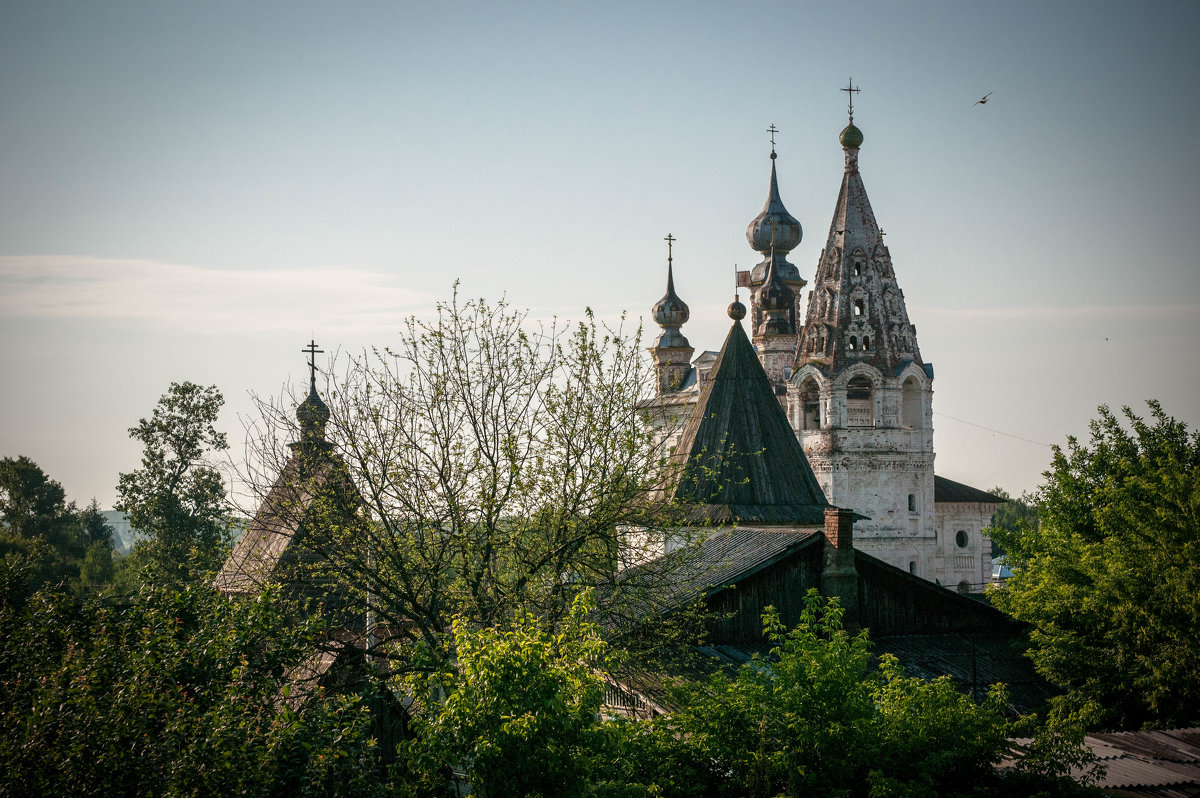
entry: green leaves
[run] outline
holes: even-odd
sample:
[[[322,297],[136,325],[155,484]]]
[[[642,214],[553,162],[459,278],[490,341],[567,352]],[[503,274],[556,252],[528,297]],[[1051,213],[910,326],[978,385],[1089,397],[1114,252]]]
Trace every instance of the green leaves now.
[[[172,383],[167,393],[161,397],[149,419],[142,419],[128,432],[144,446],[140,470],[119,474],[117,509],[124,511],[133,527],[149,537],[138,545],[141,561],[150,568],[151,578],[166,582],[185,582],[194,576],[209,573],[219,566],[227,551],[230,535],[229,507],[223,479],[212,460],[212,455],[229,448],[224,433],[217,432],[214,426],[224,399],[216,386],[202,387],[190,382]]]
[[[1200,643],[1196,642],[1200,621],[1200,437],[1150,401],[1151,421],[1144,420],[1125,407],[1120,418],[1101,406],[1087,447],[1070,438],[1065,449],[1055,449],[1052,465],[1037,496],[1040,524],[996,533],[1014,565],[1015,577],[994,596],[998,607],[1031,624],[1032,657],[1043,675],[1069,692],[1060,711],[1079,714],[1090,727],[1190,726],[1200,721]]]

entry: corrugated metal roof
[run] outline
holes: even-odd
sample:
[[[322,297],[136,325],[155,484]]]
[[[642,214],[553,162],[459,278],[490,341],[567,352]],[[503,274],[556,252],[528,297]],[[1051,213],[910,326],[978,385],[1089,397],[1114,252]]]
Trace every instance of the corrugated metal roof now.
[[[1200,795],[1200,727],[1167,730],[1088,734],[1083,742],[1105,769],[1104,775],[1095,785],[1114,795],[1149,798],[1190,798]],[[1027,737],[1013,741],[1020,747],[1031,743]],[[1077,778],[1085,771],[1078,769],[1071,774]]]

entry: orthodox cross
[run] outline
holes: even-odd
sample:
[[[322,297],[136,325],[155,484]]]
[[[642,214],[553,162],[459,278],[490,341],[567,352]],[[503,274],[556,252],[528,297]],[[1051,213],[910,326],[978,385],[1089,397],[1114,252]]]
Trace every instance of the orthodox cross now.
[[[769,126],[768,131],[770,133],[771,149],[773,155],[775,152],[775,134],[780,131],[776,128],[773,123]]]
[[[860,93],[860,89],[853,86],[852,78],[850,78],[848,88],[839,89],[848,93],[849,103],[848,107],[850,122],[853,123],[853,94]]]
[[[315,389],[315,375],[316,371],[315,358],[315,354],[320,353],[324,353],[324,350],[318,349],[315,340],[310,340],[310,344],[300,351],[309,354],[308,365],[310,369],[310,383]]]
[[[668,262],[670,266],[672,259],[672,244],[676,239],[669,233],[664,239],[668,244]]]

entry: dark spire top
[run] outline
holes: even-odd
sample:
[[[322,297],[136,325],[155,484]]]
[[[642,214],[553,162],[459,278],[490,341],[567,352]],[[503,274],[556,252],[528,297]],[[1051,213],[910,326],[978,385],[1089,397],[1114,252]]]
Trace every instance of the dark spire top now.
[[[756,295],[757,304],[763,309],[763,318],[758,330],[759,335],[795,335],[795,328],[790,314],[794,306],[795,298],[794,292],[779,278],[773,246],[771,247],[766,277]]]
[[[308,364],[310,372],[310,391],[307,397],[297,408],[297,416],[301,429],[302,442],[306,442],[324,439],[325,426],[330,416],[330,412],[327,406],[320,398],[316,389],[315,376],[317,369],[315,362],[315,354],[324,352],[318,348],[314,340],[310,340],[310,344],[300,351],[309,354]]]
[[[805,281],[801,278],[798,269],[786,260],[786,255],[802,241],[803,233],[800,222],[788,212],[780,197],[776,169],[775,135],[779,130],[772,124],[768,129],[771,135],[771,164],[768,196],[761,211],[748,225],[746,235],[750,246],[756,251],[764,255],[764,260],[751,269],[751,282],[756,285],[765,279],[768,259],[777,261],[776,268],[783,280],[790,284],[803,285]],[[770,254],[773,243],[774,255]]]
[[[734,265],[735,287],[735,292],[734,301],[728,306],[727,311],[729,317],[735,321],[739,321],[745,318],[747,311],[745,306],[740,300],[738,292],[738,275],[737,264]]]
[[[654,343],[654,348],[674,348],[691,346],[682,334],[679,328],[690,319],[690,311],[688,305],[676,294],[673,281],[673,266],[672,245],[676,239],[670,233],[665,239],[668,244],[668,274],[666,294],[653,307],[654,320],[663,330]]]
[[[685,461],[676,497],[696,503],[705,519],[719,523],[752,522],[779,524],[821,524],[827,501],[752,346],[740,324],[734,322],[678,444],[675,456]]]

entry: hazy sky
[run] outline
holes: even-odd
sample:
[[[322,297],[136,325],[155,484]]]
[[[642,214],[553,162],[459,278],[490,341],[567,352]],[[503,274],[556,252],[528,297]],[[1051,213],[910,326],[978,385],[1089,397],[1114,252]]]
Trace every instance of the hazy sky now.
[[[699,350],[721,345],[733,265],[755,262],[743,232],[766,198],[770,125],[776,124],[782,199],[806,232],[790,259],[811,280],[841,182],[846,79],[861,85],[854,118],[866,137],[859,164],[926,360],[934,363],[937,473],[984,488],[1032,489],[1066,434],[1084,435],[1097,407],[1159,398],[1177,418],[1200,424],[1200,132],[1195,87],[1200,74],[1200,3],[1182,2],[533,3],[4,2],[0,17],[0,456],[30,455],[78,501],[113,502],[117,472],[137,468],[140,448],[126,433],[175,379],[218,385],[229,401],[221,423],[238,449],[250,391],[269,394],[306,377],[301,348],[312,334],[328,350],[390,343],[406,314],[427,314],[458,278],[466,295],[507,298],[538,316],[643,316],[664,291],[666,233],[675,234],[676,286],[693,311],[684,332]]]

